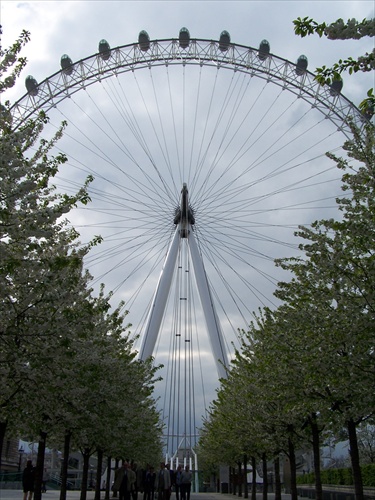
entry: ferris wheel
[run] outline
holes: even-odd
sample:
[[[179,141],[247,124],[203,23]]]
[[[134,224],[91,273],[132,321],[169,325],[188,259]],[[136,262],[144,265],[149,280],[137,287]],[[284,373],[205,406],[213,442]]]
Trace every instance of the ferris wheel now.
[[[75,63],[66,55],[62,56],[60,70],[40,83],[32,76],[26,78],[27,94],[12,107],[14,129],[43,109],[49,118],[46,133],[55,131],[64,119],[70,124],[56,147],[67,154],[70,163],[58,174],[57,186],[64,192],[75,191],[90,173],[95,179],[91,186],[92,203],[75,211],[70,219],[85,241],[100,233],[105,241],[89,254],[86,264],[97,283],[104,282],[126,305],[141,359],[153,354],[156,363],[164,363],[162,401],[166,432],[166,450],[170,457],[191,461],[201,417],[209,403],[208,395],[218,384],[218,376],[225,376],[233,347],[238,341],[238,331],[247,327],[258,307],[278,305],[272,294],[278,281],[287,278],[272,264],[275,258],[298,254],[298,241],[293,234],[299,225],[336,214],[335,200],[340,194],[340,173],[324,153],[332,151],[338,154],[345,139],[351,136],[350,119],[360,128],[365,119],[354,105],[341,94],[342,82],[334,82],[332,86],[320,86],[307,69],[307,58],[302,55],[294,63],[273,55],[266,39],[256,48],[235,44],[226,31],[216,40],[194,39],[184,27],[177,38],[153,40],[142,30],[136,43],[113,48],[104,40],[100,40],[98,52]]]

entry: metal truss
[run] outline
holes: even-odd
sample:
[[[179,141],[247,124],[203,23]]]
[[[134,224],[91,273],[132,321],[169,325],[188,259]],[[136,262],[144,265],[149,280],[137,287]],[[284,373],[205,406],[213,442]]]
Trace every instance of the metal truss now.
[[[151,41],[146,51],[138,42],[111,49],[109,57],[105,59],[98,53],[74,63],[70,66],[55,73],[37,85],[34,92],[25,94],[11,109],[14,129],[43,110],[48,114],[49,110],[78,91],[107,78],[138,69],[172,65],[205,65],[246,73],[250,76],[255,76],[277,85],[295,94],[297,98],[301,98],[317,109],[349,138],[351,134],[350,122],[361,128],[367,120],[361,113],[357,107],[340,93],[335,91],[328,85],[320,85],[314,78],[314,74],[308,71],[298,72],[296,64],[271,54],[259,58],[259,49],[231,43],[226,50],[221,49],[218,41],[199,39],[191,39],[188,48],[181,48],[178,39],[165,39]]]

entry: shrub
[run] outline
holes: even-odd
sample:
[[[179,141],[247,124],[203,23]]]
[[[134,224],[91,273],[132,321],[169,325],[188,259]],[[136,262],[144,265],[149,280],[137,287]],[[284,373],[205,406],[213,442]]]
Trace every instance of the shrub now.
[[[340,469],[326,469],[321,472],[321,478],[322,484],[341,485],[349,486],[353,485],[353,477],[351,468],[344,468]],[[375,487],[375,464],[369,464],[361,466],[363,485],[365,487]],[[315,485],[315,476],[314,471],[297,477],[297,484],[302,484]]]

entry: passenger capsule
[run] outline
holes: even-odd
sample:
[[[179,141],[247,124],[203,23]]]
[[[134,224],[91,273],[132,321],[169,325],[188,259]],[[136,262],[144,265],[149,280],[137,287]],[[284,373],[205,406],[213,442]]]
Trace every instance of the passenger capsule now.
[[[30,95],[35,96],[38,94],[38,84],[34,77],[30,75],[28,76],[27,76],[25,80],[25,84],[27,91]]]
[[[374,115],[374,106],[368,104],[366,109],[363,110],[362,113],[364,117],[368,120],[371,120]]]
[[[71,75],[73,71],[73,63],[69,56],[65,54],[61,57],[61,67],[64,73],[68,75]]]
[[[300,76],[304,74],[306,72],[308,64],[308,60],[306,56],[305,55],[301,55],[298,59],[296,65],[295,71],[298,76]]]
[[[223,31],[220,35],[219,44],[219,49],[223,52],[227,51],[229,47],[230,43],[230,36],[228,32],[227,31]]]
[[[111,50],[110,46],[106,40],[105,39],[101,39],[103,40],[100,40],[98,50],[100,54],[100,57],[104,60],[108,60],[111,54]]]
[[[189,45],[190,41],[190,34],[187,28],[184,27],[180,29],[179,36],[179,44],[182,49],[186,49]]]
[[[270,45],[268,41],[266,40],[262,40],[259,47],[258,54],[259,59],[263,61],[264,60],[269,56],[270,50]]]
[[[336,79],[338,80],[334,80],[330,86],[330,95],[332,96],[334,96],[338,95],[341,91],[343,87],[343,80],[341,79]]]
[[[148,51],[150,47],[150,41],[148,33],[145,31],[141,31],[139,34],[138,40],[139,46],[142,51]]]

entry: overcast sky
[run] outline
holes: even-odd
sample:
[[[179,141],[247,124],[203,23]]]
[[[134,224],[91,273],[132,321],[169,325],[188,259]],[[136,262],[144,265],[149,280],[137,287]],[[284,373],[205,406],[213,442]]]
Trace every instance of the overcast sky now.
[[[308,56],[310,72],[323,65],[330,66],[340,58],[355,57],[373,49],[373,40],[347,41],[332,41],[315,37],[299,38],[294,35],[293,22],[294,18],[310,16],[319,22],[330,23],[340,18],[374,18],[374,1],[219,1],[137,1],[62,1],[22,2],[1,0],[2,48],[12,44],[23,28],[31,32],[31,41],[22,53],[28,60],[27,68],[15,87],[5,94],[13,103],[25,94],[24,77],[30,74],[39,82],[60,70],[60,57],[67,53],[74,62],[96,53],[99,40],[106,39],[112,48],[136,42],[140,31],[146,29],[151,39],[177,38],[180,28],[187,27],[192,38],[217,40],[224,29],[230,33],[232,42],[257,48],[262,39],[268,39],[273,54],[294,63],[301,54]],[[319,127],[320,139],[316,130],[308,134],[308,139],[296,140],[273,157],[283,165],[290,165],[295,152],[311,146],[311,151],[305,154],[302,174],[295,167],[269,184],[264,192],[261,182],[256,187],[258,198],[264,197],[258,213],[266,209],[261,220],[252,219],[256,233],[249,233],[249,219],[243,218],[241,223],[245,226],[242,236],[231,227],[230,206],[223,193],[217,198],[196,199],[196,205],[202,213],[201,222],[216,216],[222,225],[216,226],[216,234],[209,228],[212,243],[222,237],[221,258],[216,261],[218,275],[233,264],[229,252],[237,247],[237,257],[245,258],[239,247],[245,250],[257,249],[252,272],[245,266],[238,268],[236,278],[227,275],[226,282],[239,296],[234,307],[226,306],[230,293],[214,276],[210,275],[221,319],[229,347],[235,337],[229,328],[245,328],[252,318],[250,313],[265,305],[273,305],[272,291],[278,278],[271,259],[297,252],[293,232],[297,224],[308,223],[316,218],[330,214],[338,188],[330,189],[335,173],[331,171],[316,181],[316,196],[310,182],[309,190],[298,192],[290,186],[323,169],[321,156],[326,150],[341,144],[345,138],[337,137],[332,144],[325,143],[326,137],[333,132],[323,122]],[[113,189],[119,182],[127,190],[132,182],[113,175],[103,157],[111,153],[113,165],[123,165],[127,162],[110,142],[88,120],[89,111],[93,122],[97,121],[98,111],[93,111],[88,92],[77,101],[65,102],[60,111],[71,121],[68,130],[72,136],[87,130],[93,142],[100,145],[100,160],[88,152],[88,144],[83,154],[77,143],[64,139],[62,146],[71,161],[64,173],[61,186],[81,181],[79,165],[84,165],[84,173],[93,168],[100,207],[94,202],[89,211],[77,213],[72,222],[79,225],[79,231],[88,239],[99,232],[112,241],[106,259],[94,258],[89,265],[92,273],[110,289],[116,289],[115,299],[127,301],[132,325],[139,324],[157,282],[171,229],[164,229],[165,238],[161,241],[149,240],[136,249],[138,260],[144,247],[156,254],[148,258],[154,267],[153,273],[132,279],[131,270],[135,268],[134,260],[122,266],[116,260],[116,251],[122,252],[123,261],[135,249],[120,238],[121,231],[129,231],[130,221],[123,225],[115,219],[111,219],[111,230],[107,228],[108,213],[115,209],[124,191]],[[266,107],[274,99],[284,99],[255,83],[249,96],[262,95],[263,103],[257,108],[254,101],[251,115],[245,115],[245,104],[237,108],[238,122],[235,137],[217,160],[212,145],[205,159],[215,162],[221,159],[230,162],[241,148],[242,130],[256,122],[260,131]],[[265,132],[260,135],[250,157],[264,157],[277,141],[283,142],[283,131],[293,122],[292,128],[303,131],[297,119],[304,114],[301,103],[284,101],[284,106],[290,108],[289,115],[276,115],[277,106],[267,115],[279,117],[275,132],[270,133],[267,144],[263,140],[273,125],[270,116]],[[202,356],[196,368],[207,382],[207,393],[196,387],[197,415],[204,413],[202,407],[214,397],[217,375],[207,340],[201,335],[200,342]],[[344,95],[357,106],[365,96],[367,89],[373,86],[373,74],[344,77]],[[127,80],[127,97],[134,113],[154,115],[155,102],[149,101],[142,109],[139,96]],[[175,206],[164,208],[154,198],[158,191],[150,190],[150,212],[166,226],[162,215]],[[93,98],[105,115],[114,119],[115,110],[105,102],[105,94],[97,92]],[[186,100],[197,91],[198,72],[187,81]],[[140,116],[140,124],[151,150],[157,141]],[[143,76],[136,80],[147,100],[152,93],[148,79]],[[147,282],[138,297],[144,308],[130,301],[129,290],[134,294],[147,277]],[[211,101],[207,84],[202,91],[201,107]],[[168,358],[169,344],[159,347],[162,362]],[[239,158],[229,176],[242,169],[245,159]],[[311,127],[321,119],[309,114],[305,125]],[[241,288],[241,277],[254,287],[251,293]],[[185,177],[177,180],[174,203],[178,203],[178,194]],[[173,135],[172,118],[165,125],[166,135]],[[160,88],[160,104],[166,85],[154,78]],[[288,185],[277,197],[266,194]],[[204,320],[195,304],[198,325]],[[241,209],[237,206],[235,219],[239,224]],[[203,242],[205,229],[202,222],[199,231]],[[236,123],[229,113],[225,123]],[[135,197],[129,201],[137,212]],[[136,176],[133,165],[126,170]],[[196,192],[200,190],[199,179],[194,187]],[[155,227],[150,223],[146,230],[154,231]],[[212,271],[215,263],[205,262]],[[119,122],[115,121],[115,130],[121,129]],[[217,174],[216,182],[219,187],[221,176]],[[242,302],[249,302],[244,313]],[[303,202],[310,203],[308,212]],[[310,200],[319,200],[312,207]],[[225,78],[221,85],[229,85]],[[77,112],[77,104],[84,113]],[[186,116],[193,110],[189,107]]]

